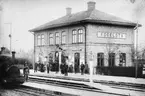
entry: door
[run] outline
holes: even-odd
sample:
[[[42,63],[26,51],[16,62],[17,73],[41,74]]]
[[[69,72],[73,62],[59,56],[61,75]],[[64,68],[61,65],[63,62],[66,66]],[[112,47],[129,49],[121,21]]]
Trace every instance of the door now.
[[[59,52],[57,50],[55,53],[55,71],[57,71],[58,73],[59,69]]]
[[[80,64],[80,53],[75,53],[74,56],[74,67],[75,73],[76,73],[80,72],[79,68]]]

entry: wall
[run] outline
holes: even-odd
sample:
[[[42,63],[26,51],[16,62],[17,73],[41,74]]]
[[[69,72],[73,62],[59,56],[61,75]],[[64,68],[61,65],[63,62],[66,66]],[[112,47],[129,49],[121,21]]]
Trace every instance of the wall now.
[[[84,62],[84,42],[81,44],[72,44],[72,30],[77,29],[75,30],[82,29],[84,33],[84,27],[82,26],[70,26],[72,27],[67,27],[57,28],[49,30],[38,32],[35,33],[35,46],[36,52],[34,53],[36,53],[35,57],[35,61],[39,60],[37,59],[42,50],[44,51],[42,52],[46,54],[43,55],[43,57],[48,56],[49,53],[52,53],[53,55],[53,59],[55,55],[56,50],[57,51],[59,52],[60,51],[57,47],[56,49],[55,42],[55,33],[58,32],[60,33],[60,37],[61,36],[61,32],[65,31],[66,33],[66,44],[61,45],[63,44],[58,45],[63,49],[66,50],[65,52],[67,56],[68,54],[69,60],[72,64],[74,61],[74,54],[77,52],[81,53],[80,54],[80,63],[83,62]],[[46,43],[47,41],[46,45],[42,46],[37,46],[37,36],[41,34],[44,34],[45,38]],[[52,33],[54,34],[54,45],[49,45],[49,34]],[[84,34],[83,36],[83,42],[84,40]],[[61,40],[60,38],[60,42],[61,44]]]
[[[131,58],[131,48],[133,44],[134,40],[134,35],[133,28],[124,27],[116,26],[110,26],[96,25],[90,24],[88,25],[87,26],[87,61],[89,61],[89,57],[90,57],[89,53],[92,51],[94,59],[93,58],[94,64],[95,67],[97,64],[97,53],[101,52],[105,53],[105,66],[108,66],[108,52],[107,47],[111,45],[108,44],[114,43],[111,47],[116,49],[115,51],[116,55],[116,59],[115,62],[117,67],[119,63],[119,52],[126,53],[126,62],[127,66],[131,66],[132,65]],[[54,33],[54,37],[55,37],[55,33],[58,32],[61,34],[62,30],[63,31],[67,32],[66,44],[64,45],[60,45],[65,51],[66,49],[65,53],[68,55],[69,59],[69,60],[72,64],[74,61],[74,53],[79,52],[80,54],[80,63],[83,62],[84,64],[84,47],[85,49],[84,43],[82,44],[72,44],[72,30],[74,29],[78,30],[79,29],[83,29],[83,33],[84,31],[84,27],[79,25],[75,26],[67,27],[57,28],[40,32],[34,34],[37,36],[39,34],[44,34],[45,36],[46,45],[42,46],[35,46],[36,48],[36,55],[34,56],[38,56],[39,53],[42,49],[44,52],[44,58],[46,55],[47,57],[49,53],[53,53],[53,57],[56,50],[57,51],[61,51],[55,46],[49,46],[49,40],[48,38],[50,33]],[[122,39],[106,38],[98,38],[97,33],[98,32],[108,32],[121,33],[126,34],[126,38]],[[83,42],[84,40],[84,36],[86,35],[83,35]],[[36,37],[35,40],[36,42]],[[54,42],[55,44],[55,41]]]
[[[94,60],[94,66],[98,65],[97,64],[97,53],[102,52],[104,53],[105,57],[104,56],[105,60],[105,66],[108,66],[108,56],[109,50],[113,49],[115,51],[112,51],[116,54],[115,56],[116,60],[115,61],[116,66],[118,66],[119,62],[119,53],[126,53],[126,63],[127,65],[125,66],[132,66],[131,55],[131,49],[134,43],[134,33],[133,28],[126,27],[114,26],[110,26],[104,25],[106,26],[101,25],[97,25],[92,24],[88,25],[87,30],[87,54],[89,54],[91,50],[95,59]],[[102,38],[98,37],[98,32],[103,32],[110,33],[108,32],[113,33],[111,32],[116,33],[121,33],[126,34],[126,38],[109,38],[105,37],[104,39],[104,37]],[[89,60],[89,55],[87,55],[87,60]],[[113,42],[113,46],[112,44]]]

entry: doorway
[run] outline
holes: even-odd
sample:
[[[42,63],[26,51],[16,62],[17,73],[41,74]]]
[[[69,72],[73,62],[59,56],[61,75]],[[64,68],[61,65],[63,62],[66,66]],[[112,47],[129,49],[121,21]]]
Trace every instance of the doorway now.
[[[74,69],[75,73],[79,73],[80,72],[79,68],[80,64],[80,53],[75,53],[74,56]]]

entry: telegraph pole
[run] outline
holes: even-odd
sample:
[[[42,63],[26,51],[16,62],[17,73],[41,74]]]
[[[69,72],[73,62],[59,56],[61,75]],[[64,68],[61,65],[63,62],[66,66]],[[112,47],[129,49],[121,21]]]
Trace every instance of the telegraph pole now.
[[[10,54],[12,50],[12,23],[5,23],[3,24],[8,24],[10,27],[10,32],[8,36],[9,36],[10,40]]]

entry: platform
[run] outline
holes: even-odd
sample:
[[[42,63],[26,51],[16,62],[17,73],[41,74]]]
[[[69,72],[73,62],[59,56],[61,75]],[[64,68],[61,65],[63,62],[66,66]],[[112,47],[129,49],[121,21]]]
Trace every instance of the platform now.
[[[125,77],[118,76],[114,76],[100,75],[95,74],[90,78],[92,78],[94,82],[104,82],[119,83],[127,83],[136,84],[140,84],[145,85],[145,79],[141,78]],[[89,83],[90,75],[88,74],[81,75],[81,73],[76,73],[78,74],[72,73],[68,73],[68,76],[64,76],[64,74],[61,74],[59,71],[58,73],[54,72],[49,72],[49,74],[45,72],[42,72],[38,71],[34,73],[34,70],[30,70],[30,75],[34,75],[43,76],[56,78],[63,79],[69,79],[79,81],[88,81]]]
[[[98,83],[89,83],[89,81],[90,75],[88,74],[81,75],[80,73],[75,74],[73,73],[69,73],[68,76],[64,76],[64,74],[54,72],[50,72],[49,74],[45,72],[41,72],[39,71],[34,73],[34,71],[32,70],[30,70],[30,76],[40,76],[38,77],[43,78],[48,77],[46,78],[56,79],[60,80],[60,79],[64,80],[68,80],[69,82],[73,81],[73,80],[81,83],[82,82],[83,82],[88,85],[99,88],[104,92],[118,93],[119,94],[130,95],[137,96],[135,95],[140,94],[140,96],[144,96],[145,92],[139,93],[136,91],[131,91],[119,89],[115,89],[108,86],[102,85],[100,84],[98,87]],[[94,82],[97,81],[109,82],[122,83],[126,83],[141,84],[145,85],[145,79],[139,78],[135,79],[137,78],[125,77],[113,76],[97,75],[93,75],[92,78]],[[89,95],[84,95],[82,90],[81,93],[79,90],[78,92],[74,89],[71,89],[71,90],[67,88],[59,88],[57,89],[62,89],[60,90],[56,90],[54,91],[59,91],[64,92],[61,90],[66,90],[66,89],[69,91],[67,92],[75,91],[78,93],[76,94],[75,95],[87,96]],[[30,85],[29,82],[27,82],[23,84]],[[37,85],[38,84],[33,83],[35,84],[32,83],[32,84],[33,85]],[[41,86],[41,87],[38,85],[41,88],[42,87],[43,83]],[[50,89],[50,84],[49,87]],[[93,85],[90,85],[91,84]]]

